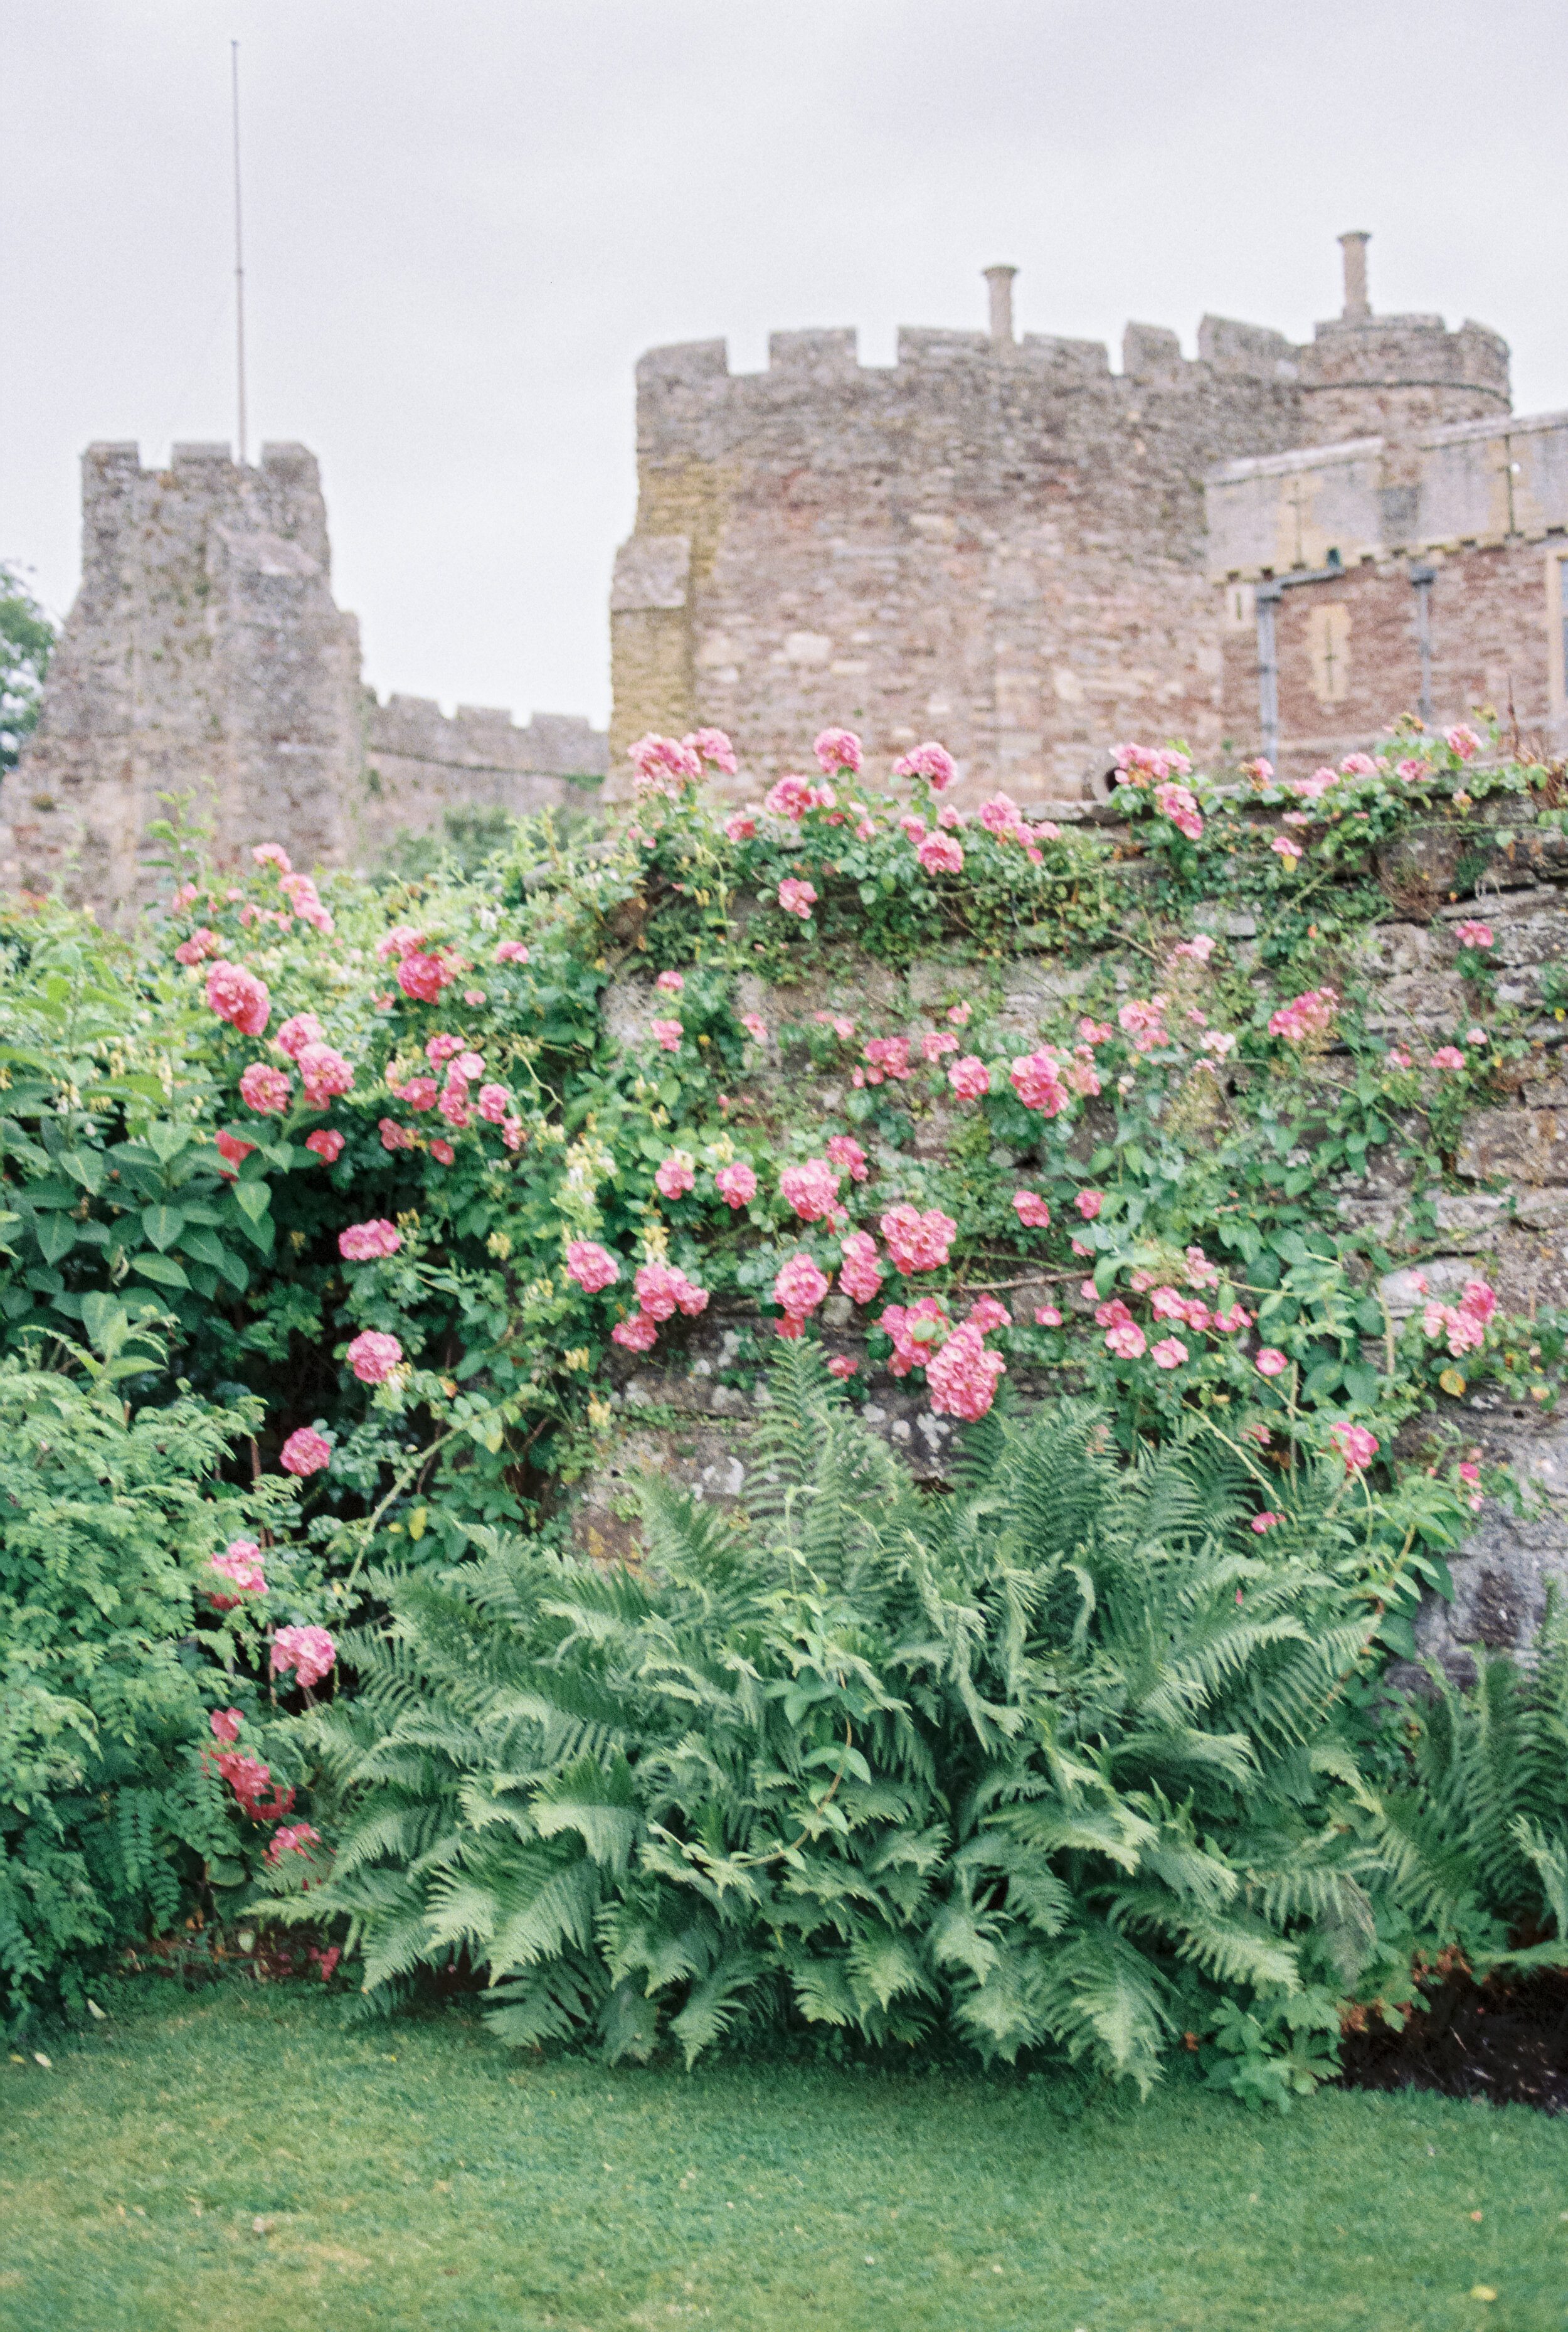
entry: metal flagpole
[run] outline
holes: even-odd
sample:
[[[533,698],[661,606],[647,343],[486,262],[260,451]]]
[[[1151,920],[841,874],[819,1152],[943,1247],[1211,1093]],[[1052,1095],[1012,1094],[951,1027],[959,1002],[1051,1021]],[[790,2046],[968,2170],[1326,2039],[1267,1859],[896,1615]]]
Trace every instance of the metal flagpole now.
[[[232,40],[232,69],[236,307],[238,422],[238,456],[240,466],[245,466],[247,456],[247,433],[241,188],[238,58],[239,42]]]

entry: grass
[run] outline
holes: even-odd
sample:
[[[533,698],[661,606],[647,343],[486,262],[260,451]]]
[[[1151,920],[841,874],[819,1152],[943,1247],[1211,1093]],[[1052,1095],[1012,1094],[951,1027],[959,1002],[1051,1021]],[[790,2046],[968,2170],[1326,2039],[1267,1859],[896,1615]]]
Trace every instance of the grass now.
[[[128,1987],[107,2025],[49,2046],[53,2066],[0,2061],[0,2324],[8,2332],[603,2332],[692,2325],[745,2332],[1560,2332],[1568,2319],[1568,2128],[1522,2109],[1326,2092],[1285,2119],[1258,2117],[1180,2078],[1144,2107],[1106,2101],[1076,2115],[1067,2088],[1005,2074],[897,2074],[723,2061],[691,2075],[509,2055],[463,2014],[345,2030],[334,2002],[305,1989],[230,1984],[200,1993]]]

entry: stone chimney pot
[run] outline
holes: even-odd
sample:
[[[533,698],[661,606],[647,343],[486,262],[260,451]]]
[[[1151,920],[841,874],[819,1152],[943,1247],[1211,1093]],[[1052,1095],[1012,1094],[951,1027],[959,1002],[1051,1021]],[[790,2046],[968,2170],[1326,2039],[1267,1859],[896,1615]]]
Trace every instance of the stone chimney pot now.
[[[1346,321],[1369,320],[1372,314],[1368,295],[1366,247],[1371,238],[1367,231],[1350,231],[1338,236],[1343,254],[1344,292],[1343,320]]]
[[[983,272],[988,286],[990,309],[989,324],[990,339],[994,343],[1010,346],[1014,344],[1012,285],[1018,270],[1012,265],[998,264],[987,268]]]

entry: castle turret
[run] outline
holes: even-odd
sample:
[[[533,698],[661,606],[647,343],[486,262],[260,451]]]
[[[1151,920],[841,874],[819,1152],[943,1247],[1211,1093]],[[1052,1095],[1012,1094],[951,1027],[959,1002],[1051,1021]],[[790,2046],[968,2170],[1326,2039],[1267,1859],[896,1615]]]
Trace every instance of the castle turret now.
[[[1373,435],[1394,440],[1443,424],[1500,418],[1512,410],[1508,345],[1498,335],[1470,320],[1450,332],[1439,314],[1375,315],[1368,296],[1366,232],[1354,231],[1340,236],[1344,267],[1344,304],[1340,318],[1316,325],[1314,340],[1298,352],[1307,443],[1322,445]]]

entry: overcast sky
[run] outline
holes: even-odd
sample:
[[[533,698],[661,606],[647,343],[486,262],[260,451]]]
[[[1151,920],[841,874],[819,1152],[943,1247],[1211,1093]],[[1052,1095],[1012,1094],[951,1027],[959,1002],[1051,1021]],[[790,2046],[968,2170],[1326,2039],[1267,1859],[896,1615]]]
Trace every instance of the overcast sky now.
[[[33,569],[38,595],[63,613],[79,576],[77,455],[94,438],[134,438],[159,464],[171,440],[233,435],[229,40],[241,39],[252,440],[302,439],[322,462],[339,603],[359,613],[370,682],[439,699],[606,715],[608,574],[634,511],[633,362],[651,344],[726,335],[734,369],[761,367],[770,329],[856,325],[863,362],[890,362],[898,323],[982,328],[986,263],[1014,262],[1018,328],[1119,342],[1128,317],[1175,327],[1189,355],[1205,309],[1306,335],[1340,305],[1338,230],[1370,228],[1373,306],[1478,318],[1511,340],[1518,410],[1568,406],[1568,6],[1546,0],[0,0],[0,557]]]

